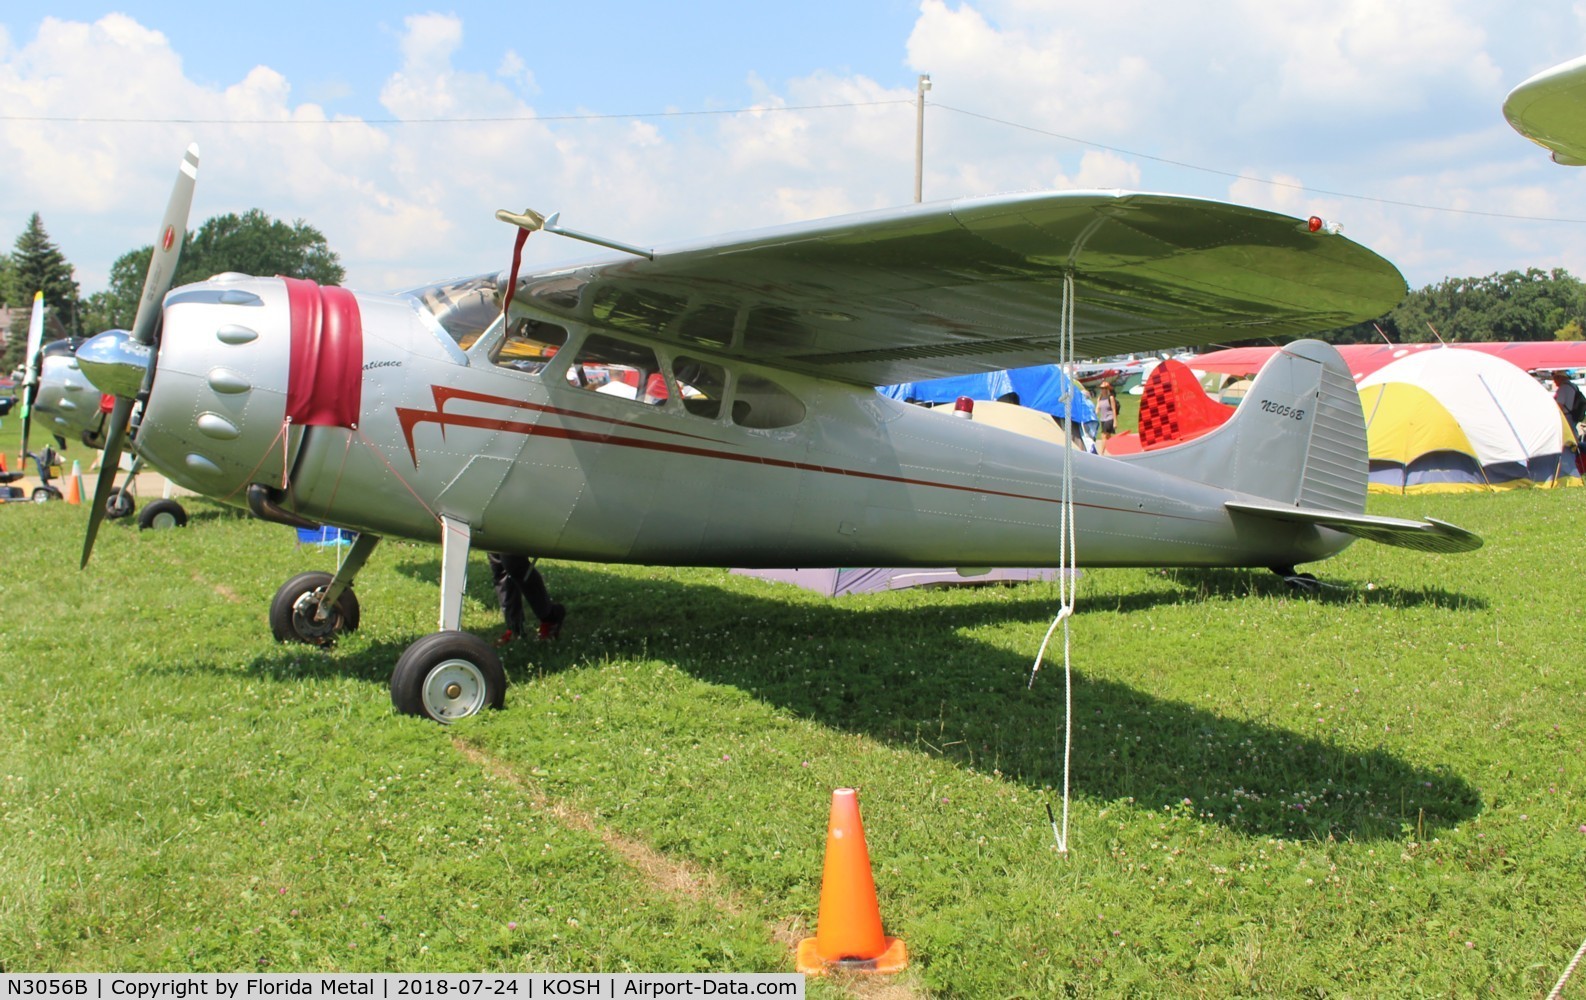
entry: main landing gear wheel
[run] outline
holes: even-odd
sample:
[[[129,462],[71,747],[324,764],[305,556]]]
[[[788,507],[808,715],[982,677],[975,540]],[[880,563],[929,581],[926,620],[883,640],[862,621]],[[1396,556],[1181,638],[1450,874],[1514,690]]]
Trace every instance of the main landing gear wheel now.
[[[182,506],[174,500],[162,498],[149,503],[138,517],[139,529],[160,529],[183,527],[187,524],[187,516]]]
[[[397,662],[390,681],[392,703],[399,712],[426,717],[445,724],[475,714],[486,708],[503,708],[507,680],[499,656],[489,644],[473,634],[459,631],[443,631],[426,636],[411,644]]]
[[[124,488],[115,488],[106,501],[106,516],[111,519],[118,519],[128,517],[136,510],[136,504],[133,495]]]
[[[322,647],[333,645],[340,633],[355,631],[359,626],[360,610],[356,596],[350,587],[344,591],[336,603],[322,619],[317,619],[320,598],[332,581],[331,574],[312,570],[293,577],[284,583],[273,598],[269,613],[269,620],[274,637],[281,642],[293,641]]]

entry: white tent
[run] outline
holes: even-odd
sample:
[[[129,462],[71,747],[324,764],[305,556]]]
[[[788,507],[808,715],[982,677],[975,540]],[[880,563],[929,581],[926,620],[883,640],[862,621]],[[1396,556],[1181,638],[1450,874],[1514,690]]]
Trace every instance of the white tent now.
[[[1381,492],[1444,492],[1578,484],[1574,436],[1550,394],[1525,372],[1509,362],[1475,351],[1435,349],[1413,353],[1385,366],[1359,381],[1360,396],[1367,424],[1371,490]]]

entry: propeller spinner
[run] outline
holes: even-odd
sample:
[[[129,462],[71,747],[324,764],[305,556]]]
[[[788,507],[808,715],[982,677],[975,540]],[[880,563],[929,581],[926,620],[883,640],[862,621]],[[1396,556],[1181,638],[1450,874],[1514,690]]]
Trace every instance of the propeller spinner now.
[[[134,323],[130,331],[111,330],[91,338],[79,351],[79,362],[86,376],[102,391],[116,396],[106,433],[105,447],[82,552],[81,566],[86,566],[115,481],[131,413],[138,396],[147,392],[151,384],[157,355],[153,346],[159,330],[164,297],[171,288],[182,248],[196,181],[199,153],[196,143],[187,148],[155,243]]]

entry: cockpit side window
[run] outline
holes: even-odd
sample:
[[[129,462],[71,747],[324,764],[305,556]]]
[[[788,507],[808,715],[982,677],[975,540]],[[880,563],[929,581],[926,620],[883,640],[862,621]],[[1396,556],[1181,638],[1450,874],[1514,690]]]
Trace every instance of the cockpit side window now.
[[[535,374],[539,373],[545,366],[568,341],[568,331],[559,325],[526,317],[514,321],[491,355],[491,361],[497,366]]]
[[[501,314],[501,305],[497,293],[497,280],[494,273],[444,282],[410,290],[405,294],[418,300],[421,308],[430,313],[459,347],[466,351]]]

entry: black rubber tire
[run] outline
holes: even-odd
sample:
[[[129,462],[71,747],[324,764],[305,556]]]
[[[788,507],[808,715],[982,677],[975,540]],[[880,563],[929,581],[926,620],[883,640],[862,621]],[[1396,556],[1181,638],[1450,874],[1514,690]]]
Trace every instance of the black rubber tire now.
[[[63,500],[63,495],[60,490],[52,486],[38,486],[33,489],[31,495],[32,501],[36,503],[43,503],[55,500]]]
[[[106,500],[106,516],[111,519],[118,519],[130,516],[136,511],[136,501],[132,494],[124,488],[115,488]]]
[[[324,647],[332,646],[341,633],[356,631],[359,626],[361,610],[356,595],[351,587],[345,589],[324,623],[315,623],[312,618],[313,606],[317,601],[317,595],[325,590],[332,580],[332,574],[320,571],[310,571],[293,576],[279,588],[272,600],[269,612],[269,620],[274,637],[280,642],[295,642]]]
[[[392,703],[398,712],[428,718],[444,724],[476,714],[486,708],[499,709],[504,705],[507,680],[499,656],[491,645],[473,634],[459,631],[444,631],[425,636],[411,644],[398,660],[390,680]]]
[[[187,515],[184,508],[174,500],[161,498],[152,501],[144,507],[137,520],[140,530],[171,527],[185,527],[187,523]]]

